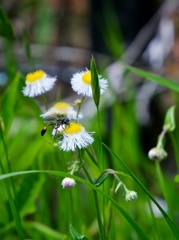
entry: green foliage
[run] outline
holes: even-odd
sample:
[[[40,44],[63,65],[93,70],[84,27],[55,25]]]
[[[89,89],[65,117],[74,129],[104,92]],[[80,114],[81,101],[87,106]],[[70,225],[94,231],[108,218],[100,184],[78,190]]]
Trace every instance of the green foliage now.
[[[174,116],[175,110],[175,106],[173,106],[169,108],[166,114],[163,127],[163,130],[167,130],[171,132],[174,131],[175,127],[175,114]]]

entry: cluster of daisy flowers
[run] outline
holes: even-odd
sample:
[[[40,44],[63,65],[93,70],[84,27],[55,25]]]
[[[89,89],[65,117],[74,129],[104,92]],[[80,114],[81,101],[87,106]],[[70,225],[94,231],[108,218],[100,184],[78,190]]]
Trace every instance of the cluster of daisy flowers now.
[[[49,109],[44,113],[40,115],[46,121],[50,121],[50,123],[42,130],[41,134],[44,135],[49,126],[53,126],[52,136],[59,138],[59,146],[61,150],[66,151],[75,151],[79,149],[85,148],[92,144],[94,140],[92,136],[93,133],[90,133],[86,131],[82,124],[80,124],[78,120],[82,118],[82,114],[75,110],[73,106],[65,102],[60,101],[56,103]],[[56,77],[52,77],[41,70],[36,71],[26,75],[26,85],[22,91],[25,96],[34,97],[41,95],[51,90],[54,86],[57,79]],[[71,84],[72,88],[76,93],[85,97],[92,97],[91,74],[90,70],[86,69],[85,71],[75,73],[71,79]],[[100,94],[104,93],[108,86],[108,81],[98,74]],[[79,106],[83,103],[79,100],[75,105]]]
[[[77,151],[75,150],[86,148],[93,143],[94,139],[92,135],[94,133],[87,132],[81,123],[79,123],[83,116],[80,112],[81,106],[85,97],[93,97],[92,80],[92,74],[90,70],[86,69],[85,71],[75,73],[71,79],[71,87],[78,95],[82,95],[82,98],[74,101],[74,105],[78,107],[77,111],[71,104],[61,101],[57,102],[50,108],[45,112],[40,115],[45,121],[50,123],[42,129],[41,134],[43,136],[49,127],[52,126],[52,136],[58,140],[58,144],[60,149],[64,151]],[[41,95],[51,90],[54,86],[57,79],[58,78],[50,76],[40,69],[34,72],[27,74],[26,79],[26,85],[22,91],[25,96],[34,97]],[[102,182],[104,182],[103,173],[106,177],[106,171],[109,171],[109,173],[113,173],[118,181],[118,184],[116,188],[116,193],[120,186],[123,186],[126,201],[132,201],[137,199],[137,193],[133,191],[128,190],[126,187],[114,173],[116,173],[112,170],[108,169],[103,171],[98,180],[102,179]],[[99,87],[97,92],[101,95],[105,92],[108,86],[108,81],[98,74],[98,85]],[[76,183],[74,179],[66,177],[62,182],[62,187],[65,189],[73,188]],[[73,175],[75,171],[78,171],[78,167],[74,164],[69,174]]]

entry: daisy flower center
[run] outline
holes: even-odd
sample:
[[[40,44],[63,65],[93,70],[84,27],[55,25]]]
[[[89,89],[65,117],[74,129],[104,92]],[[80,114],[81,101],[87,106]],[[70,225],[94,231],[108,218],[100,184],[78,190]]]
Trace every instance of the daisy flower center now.
[[[46,75],[45,72],[41,70],[37,70],[37,71],[30,73],[26,75],[26,81],[29,82],[34,82],[42,78]]]
[[[82,75],[82,79],[85,83],[90,84],[91,84],[91,73],[92,72],[88,71],[86,72]]]
[[[66,134],[75,134],[81,132],[81,131],[83,128],[81,124],[75,122],[71,122],[70,125],[66,126],[65,130],[64,130]]]
[[[67,110],[72,107],[67,103],[63,102],[59,102],[55,104],[54,107],[55,108],[58,110]]]

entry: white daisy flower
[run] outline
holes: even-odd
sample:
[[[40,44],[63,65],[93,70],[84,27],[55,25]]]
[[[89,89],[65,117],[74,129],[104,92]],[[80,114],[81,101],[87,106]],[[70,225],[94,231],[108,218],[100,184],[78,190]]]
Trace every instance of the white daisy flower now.
[[[54,85],[56,80],[57,80],[56,77],[52,77],[48,75],[43,71],[41,70],[37,70],[37,71],[30,73],[26,75],[26,85],[23,89],[22,91],[25,96],[34,97],[42,94],[52,89]]]
[[[71,151],[69,150],[75,151],[76,149],[77,148],[82,149],[80,148],[85,148],[89,145],[93,143],[94,139],[93,138],[85,129],[81,124],[75,122],[71,122],[68,126],[67,124],[63,132],[63,139],[59,142],[60,146],[60,149],[64,151]]]
[[[92,97],[91,77],[91,72],[87,69],[88,70],[77,73],[74,74],[71,80],[72,89],[78,94],[82,94],[84,96]],[[102,78],[102,76],[100,75],[98,75],[99,80],[100,94],[103,94],[107,88],[108,87],[108,83],[107,79]]]
[[[62,187],[65,189],[73,188],[76,184],[76,181],[74,179],[70,178],[67,178],[67,177],[63,179],[61,185],[62,183]]]
[[[48,111],[43,114],[39,115],[44,118],[48,117],[57,116],[64,116],[70,119],[75,119],[77,115],[77,111],[75,111],[73,107],[69,104],[65,102],[57,102],[56,104],[51,107]],[[80,117],[82,117],[81,113],[79,116]]]

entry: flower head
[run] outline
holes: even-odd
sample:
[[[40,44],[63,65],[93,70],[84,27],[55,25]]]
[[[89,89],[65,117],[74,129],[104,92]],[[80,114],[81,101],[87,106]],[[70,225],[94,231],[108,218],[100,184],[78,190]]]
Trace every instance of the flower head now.
[[[70,124],[66,126],[63,132],[63,139],[59,142],[60,146],[60,149],[66,151],[71,151],[69,150],[75,151],[76,149],[77,148],[82,149],[80,148],[85,148],[89,145],[93,143],[94,139],[93,138],[85,129],[81,124],[75,122],[71,122]]]
[[[37,70],[37,71],[30,73],[26,75],[26,85],[23,89],[22,91],[25,96],[34,97],[42,94],[52,89],[56,80],[56,77],[52,77],[46,74],[45,72],[41,70]]]
[[[48,111],[43,114],[39,115],[44,118],[54,116],[64,116],[70,119],[75,119],[77,115],[77,113],[71,105],[65,102],[57,102],[56,104],[51,107]]]
[[[84,96],[92,97],[91,77],[91,72],[87,69],[88,70],[84,71],[74,74],[71,80],[72,89],[78,94],[82,94]],[[100,94],[103,94],[107,88],[108,87],[108,83],[107,79],[102,78],[102,76],[100,75],[98,75],[99,80]]]
[[[126,201],[133,201],[137,199],[137,193],[135,191],[131,191],[127,189],[125,189],[125,197]]]
[[[75,186],[76,182],[74,179],[71,178],[67,178],[67,177],[63,179],[62,183],[62,187],[65,189],[73,188]]]

